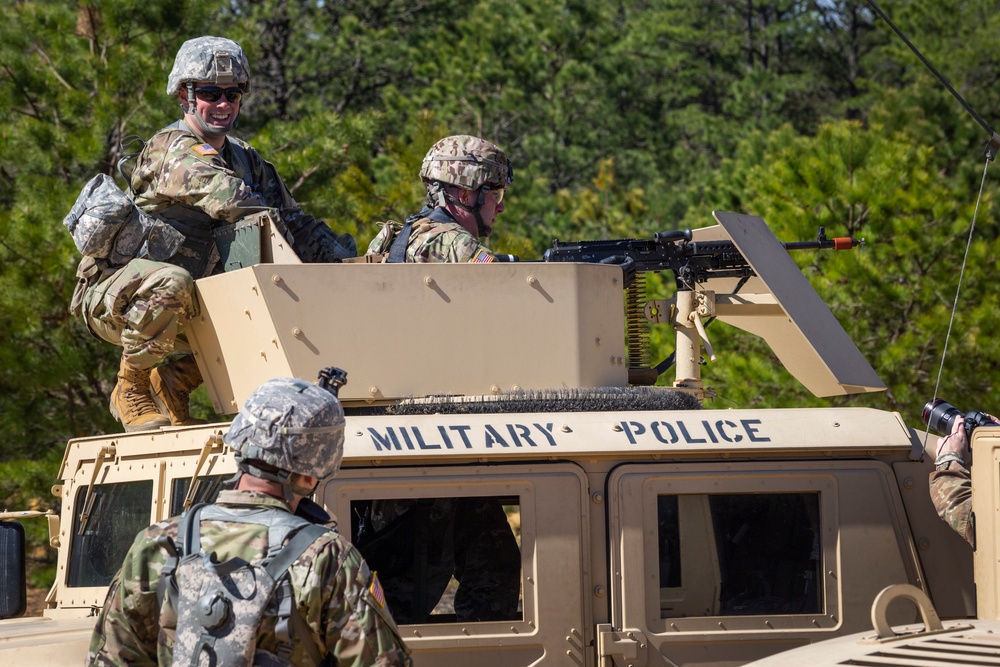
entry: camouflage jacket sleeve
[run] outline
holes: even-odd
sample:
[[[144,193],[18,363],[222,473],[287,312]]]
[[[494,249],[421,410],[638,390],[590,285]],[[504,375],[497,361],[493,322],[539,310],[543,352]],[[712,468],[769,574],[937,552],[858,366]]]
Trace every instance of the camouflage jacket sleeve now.
[[[327,651],[335,658],[339,667],[406,667],[410,665],[409,651],[403,642],[385,602],[380,584],[357,550],[340,536],[336,536],[333,542],[322,548],[319,554],[310,560],[308,550],[302,559],[314,561],[301,582],[295,581],[300,575],[293,570],[293,579],[296,589],[302,592],[303,599],[299,601],[300,609],[305,608],[307,621],[323,640]]]
[[[126,555],[122,567],[111,584],[105,604],[99,615],[91,640],[87,664],[95,666],[157,665],[159,625],[159,608],[156,597],[158,575],[164,564],[164,554],[155,541],[156,535],[166,533],[176,537],[176,523],[162,522],[139,534]]]
[[[970,470],[962,463],[955,460],[949,460],[936,466],[930,474],[930,493],[933,504],[939,516],[945,521],[968,542],[974,545],[974,526],[971,519],[972,509],[972,492]]]
[[[434,262],[465,263],[477,261],[492,261],[493,254],[471,234],[457,223],[439,223],[425,221],[414,226],[413,232],[407,251],[414,262]]]

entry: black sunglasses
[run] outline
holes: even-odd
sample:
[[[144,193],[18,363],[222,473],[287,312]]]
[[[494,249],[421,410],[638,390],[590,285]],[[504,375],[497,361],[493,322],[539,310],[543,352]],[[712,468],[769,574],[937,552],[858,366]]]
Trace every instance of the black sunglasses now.
[[[217,102],[224,94],[228,103],[235,104],[240,102],[244,92],[238,88],[230,88],[224,89],[216,87],[202,87],[194,89],[195,96],[200,100],[211,103]]]

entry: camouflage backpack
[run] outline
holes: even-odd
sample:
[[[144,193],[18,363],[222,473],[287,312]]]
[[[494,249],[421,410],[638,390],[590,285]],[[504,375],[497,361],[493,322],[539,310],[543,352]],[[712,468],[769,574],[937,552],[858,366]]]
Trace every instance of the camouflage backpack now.
[[[328,532],[328,528],[279,510],[237,514],[214,505],[197,505],[181,516],[176,544],[168,537],[160,537],[160,543],[170,554],[160,576],[157,591],[161,612],[160,627],[176,627],[172,658],[175,666],[241,666],[282,667],[291,665],[292,635],[300,638],[314,665],[323,664],[323,659],[294,603],[288,568],[315,540]],[[261,560],[250,562],[236,557],[220,564],[214,552],[205,552],[200,546],[200,521],[220,521],[258,524],[268,527],[268,550]],[[279,642],[277,655],[255,647],[258,629],[265,615],[278,617],[275,633]],[[164,596],[169,597],[176,615],[173,619],[164,613]]]
[[[138,209],[130,197],[118,187],[113,178],[104,173],[93,178],[85,185],[71,210],[62,222],[70,233],[78,250],[83,256],[107,261],[114,266],[121,266],[137,256],[144,256],[156,261],[166,260],[176,252],[184,240],[184,236],[168,224],[155,219]]]

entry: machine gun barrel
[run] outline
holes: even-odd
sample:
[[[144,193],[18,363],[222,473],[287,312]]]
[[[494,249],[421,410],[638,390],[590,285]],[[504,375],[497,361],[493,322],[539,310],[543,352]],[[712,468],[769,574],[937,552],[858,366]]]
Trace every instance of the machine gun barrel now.
[[[562,243],[557,239],[553,241],[553,247],[545,251],[542,259],[547,262],[575,262],[600,263],[621,265],[626,274],[668,270],[699,282],[711,277],[743,277],[752,275],[752,268],[734,243],[728,240],[692,241],[691,229],[656,232],[651,239],[625,239],[599,240]],[[848,250],[864,242],[850,237],[827,238],[824,227],[820,227],[816,241],[789,242],[780,244],[787,250],[822,249]]]

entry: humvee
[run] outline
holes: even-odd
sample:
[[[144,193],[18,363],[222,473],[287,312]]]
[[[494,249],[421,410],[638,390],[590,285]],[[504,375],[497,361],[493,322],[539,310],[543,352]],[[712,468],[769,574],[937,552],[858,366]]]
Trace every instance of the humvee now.
[[[466,618],[453,602],[463,583],[457,575],[426,617],[399,623],[416,665],[565,665],[569,667],[737,665],[867,629],[871,603],[885,587],[905,583],[929,597],[942,618],[967,618],[975,613],[971,551],[936,515],[928,497],[929,460],[919,436],[895,413],[863,408],[725,409],[702,405],[701,358],[712,353],[703,322],[713,317],[763,337],[792,374],[819,397],[883,390],[884,386],[760,217],[716,212],[716,225],[691,231],[690,239],[732,242],[746,267],[684,281],[672,299],[644,302],[630,285],[623,309],[624,270],[618,265],[572,262],[527,262],[478,265],[301,264],[264,217],[236,227],[220,245],[229,271],[196,282],[202,315],[187,331],[212,403],[219,414],[233,414],[258,384],[276,375],[315,379],[318,369],[336,364],[348,371],[349,383],[339,391],[347,416],[344,467],[314,497],[356,542],[365,509],[379,502],[421,502],[425,505],[486,498],[501,505],[520,553],[518,605],[500,620]],[[78,664],[84,659],[94,620],[126,550],[139,530],[213,496],[236,467],[223,438],[227,423],[69,440],[54,489],[61,511],[47,516],[59,567],[42,617],[0,620],[0,660],[9,665]],[[676,378],[671,388],[650,386],[649,360],[641,355],[643,323],[667,323],[677,331]],[[424,561],[457,548],[452,524],[433,536],[419,532],[400,554]],[[898,604],[884,615],[893,626],[916,621],[913,608]]]

